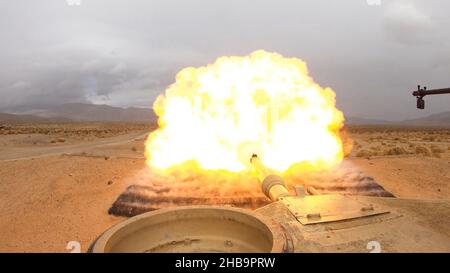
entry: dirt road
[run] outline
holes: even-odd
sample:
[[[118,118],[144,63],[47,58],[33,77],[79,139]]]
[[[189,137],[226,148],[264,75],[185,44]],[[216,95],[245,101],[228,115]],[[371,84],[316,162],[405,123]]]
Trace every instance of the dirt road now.
[[[82,153],[83,152],[90,151],[97,148],[126,144],[136,141],[143,141],[147,137],[148,133],[137,132],[137,133],[122,135],[105,139],[99,139],[93,142],[88,142],[86,143],[82,142],[75,144],[63,144],[55,146],[55,145],[40,147],[3,147],[0,154],[0,160],[6,161],[7,160],[20,160],[44,157],[53,155],[70,154]]]

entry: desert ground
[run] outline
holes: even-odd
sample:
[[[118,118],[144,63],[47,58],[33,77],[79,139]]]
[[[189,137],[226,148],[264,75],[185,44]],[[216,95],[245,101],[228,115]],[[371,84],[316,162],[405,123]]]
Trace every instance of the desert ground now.
[[[80,241],[82,251],[86,251],[93,240],[110,226],[127,218],[107,213],[120,194],[133,185],[147,185],[152,177],[145,163],[144,150],[144,142],[149,132],[156,127],[146,124],[95,123],[68,123],[66,124],[34,124],[0,125],[0,252],[70,252],[66,248],[68,241]],[[371,177],[387,191],[400,198],[441,199],[450,197],[450,129],[440,128],[409,128],[381,126],[353,126],[345,129],[343,133],[347,155],[344,162]],[[149,186],[156,194],[164,195],[173,179],[167,182],[159,178],[158,183],[154,183]],[[193,196],[190,188],[179,188],[178,196]],[[245,189],[247,193],[255,191],[255,198],[260,198],[261,194],[256,187],[250,186]],[[205,194],[220,195],[223,192],[211,190]],[[196,185],[197,190],[203,185]]]

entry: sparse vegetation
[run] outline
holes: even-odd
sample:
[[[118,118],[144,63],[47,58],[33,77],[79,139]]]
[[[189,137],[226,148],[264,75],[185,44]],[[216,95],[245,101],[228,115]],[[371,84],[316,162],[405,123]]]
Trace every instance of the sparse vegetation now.
[[[430,156],[431,154],[430,150],[427,148],[423,146],[417,146],[416,149],[416,154],[421,154],[426,156]]]
[[[431,151],[433,154],[437,154],[445,152],[442,150],[444,149],[442,149],[436,145],[431,145]]]
[[[442,158],[445,158],[449,156],[450,147],[441,142],[450,142],[450,129],[422,128],[408,128],[392,127],[370,126],[355,126],[347,129],[351,137],[354,141],[353,150],[349,156],[363,157],[380,156],[396,156],[413,155]]]
[[[103,138],[125,134],[137,131],[148,131],[155,127],[154,125],[146,124],[134,124],[112,123],[69,123],[65,124],[25,124],[3,125],[1,130],[0,128],[0,135],[36,134],[46,135],[53,137],[54,143],[59,142],[64,142],[69,138],[85,140],[97,137]]]
[[[386,154],[389,155],[397,155],[408,154],[407,150],[405,148],[401,147],[395,147],[390,149],[389,149]]]
[[[368,157],[373,155],[373,153],[371,151],[364,149],[360,150],[359,150],[356,155],[358,157]]]

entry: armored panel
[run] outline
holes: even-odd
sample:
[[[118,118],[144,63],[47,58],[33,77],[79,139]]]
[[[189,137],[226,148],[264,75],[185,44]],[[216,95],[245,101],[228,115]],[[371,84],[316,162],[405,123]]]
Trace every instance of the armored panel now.
[[[323,195],[299,197],[284,197],[280,199],[301,224],[305,225],[328,222],[339,221],[388,213],[389,211],[379,206],[374,206],[373,204],[361,202],[342,195],[337,194],[335,195]]]

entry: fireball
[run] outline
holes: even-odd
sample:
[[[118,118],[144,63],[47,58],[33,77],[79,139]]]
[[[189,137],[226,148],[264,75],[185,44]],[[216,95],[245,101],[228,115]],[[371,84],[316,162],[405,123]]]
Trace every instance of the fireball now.
[[[244,171],[249,168],[249,158],[256,152],[264,165],[273,170],[283,174],[292,171],[313,171],[330,169],[342,161],[343,155],[343,147],[339,132],[343,125],[344,118],[342,112],[335,107],[335,94],[332,89],[319,86],[308,74],[306,63],[296,58],[285,58],[279,54],[258,50],[247,56],[220,57],[214,63],[198,68],[190,67],[182,69],[176,76],[176,80],[154,103],[153,108],[158,117],[158,129],[150,133],[146,143],[146,162],[153,170],[166,171],[194,167],[198,170],[222,170],[233,173]]]

